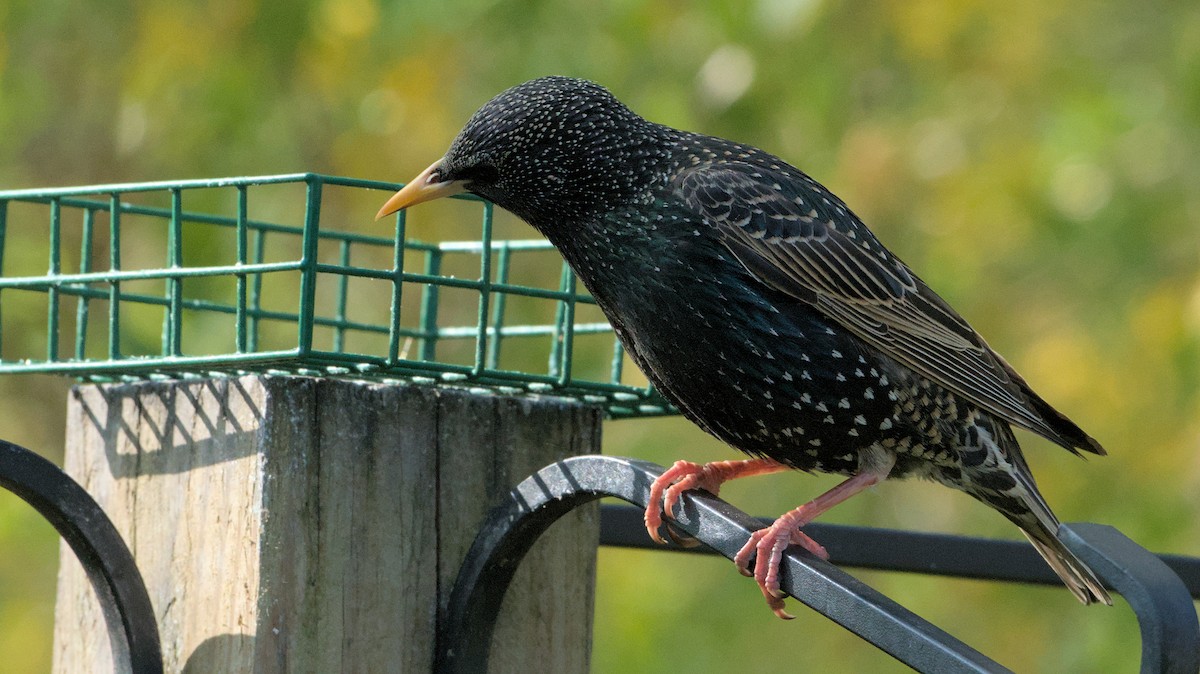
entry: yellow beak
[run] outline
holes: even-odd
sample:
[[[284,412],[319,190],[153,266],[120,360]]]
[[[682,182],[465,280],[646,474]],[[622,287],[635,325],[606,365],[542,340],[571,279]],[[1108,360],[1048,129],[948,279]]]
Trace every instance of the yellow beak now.
[[[434,180],[434,173],[440,166],[443,159],[439,159],[408,183],[388,200],[377,213],[376,220],[380,219],[399,210],[424,202],[460,193],[466,190],[466,184],[461,180],[438,181]]]

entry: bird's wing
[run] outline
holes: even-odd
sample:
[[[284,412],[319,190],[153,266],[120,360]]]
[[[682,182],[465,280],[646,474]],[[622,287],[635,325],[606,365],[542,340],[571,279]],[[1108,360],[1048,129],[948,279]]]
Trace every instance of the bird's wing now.
[[[931,290],[896,257],[888,251],[840,201],[805,175],[743,163],[690,167],[677,176],[673,185],[688,207],[716,229],[722,242],[751,273],[768,285],[818,307],[833,320],[894,359],[1015,425],[1031,430],[1071,449],[1095,441],[1066,437],[1047,421],[1043,407],[1065,420],[1031,391],[1025,383],[946,302]]]

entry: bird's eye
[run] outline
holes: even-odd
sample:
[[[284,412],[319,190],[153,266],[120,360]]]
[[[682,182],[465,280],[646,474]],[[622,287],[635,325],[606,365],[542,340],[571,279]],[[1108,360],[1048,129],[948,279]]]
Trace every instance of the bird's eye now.
[[[478,164],[466,167],[459,172],[458,178],[474,184],[488,184],[496,182],[499,178],[499,172],[497,168],[490,164]]]

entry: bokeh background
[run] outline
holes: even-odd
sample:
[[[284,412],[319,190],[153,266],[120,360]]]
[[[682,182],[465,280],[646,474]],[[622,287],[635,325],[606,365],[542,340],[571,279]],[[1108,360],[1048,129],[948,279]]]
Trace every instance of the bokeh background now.
[[[1041,393],[1104,443],[1111,456],[1084,461],[1025,433],[1021,437],[1044,492],[1063,520],[1109,523],[1152,550],[1200,555],[1200,7],[1194,3],[1062,0],[841,2],[814,0],[458,2],[199,0],[7,0],[0,4],[0,189],[305,171],[403,181],[438,157],[471,112],[497,91],[541,74],[566,74],[601,81],[638,112],[656,121],[753,143],[797,164],[843,197],[890,246],[967,317]],[[798,619],[787,624],[772,617],[755,588],[723,560],[657,553],[601,551],[593,671],[903,671],[903,667],[793,602]],[[864,572],[866,581],[1019,672],[1132,672],[1139,662],[1136,624],[1122,600],[1112,609],[1080,607],[1066,590]],[[57,539],[33,511],[6,493],[0,496],[0,647],[6,672],[43,672],[49,668]],[[1017,538],[1009,523],[968,498],[926,483],[885,484],[834,510],[826,521]],[[1,435],[60,460],[67,380],[51,377],[0,378]],[[733,452],[676,418],[608,424],[605,451],[659,461],[735,458]],[[729,484],[723,496],[756,515],[777,515],[833,485],[834,478],[793,473]],[[4,332],[44,330],[45,316],[6,316]],[[364,209],[361,230],[377,227]]]

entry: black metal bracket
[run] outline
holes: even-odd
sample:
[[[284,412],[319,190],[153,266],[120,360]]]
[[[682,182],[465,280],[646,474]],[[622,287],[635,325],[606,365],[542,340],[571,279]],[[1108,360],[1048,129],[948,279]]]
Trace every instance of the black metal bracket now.
[[[523,481],[489,514],[461,568],[449,602],[447,620],[439,637],[437,671],[445,673],[486,672],[491,633],[505,592],[520,561],[540,534],[572,508],[605,496],[613,496],[645,508],[650,484],[664,469],[654,464],[625,458],[586,456],[556,462]],[[781,567],[781,584],[789,594],[916,670],[943,672],[1003,672],[1010,671],[836,567],[794,547],[785,554]],[[1110,527],[1078,523],[1064,528],[1064,542],[1090,565],[1110,587],[1126,597],[1137,614],[1143,639],[1142,672],[1194,674],[1200,667],[1200,628],[1188,588],[1169,566]],[[761,522],[706,493],[688,492],[676,512],[675,527],[731,559]],[[858,531],[837,542],[827,533],[854,527],[807,528],[825,545],[833,561],[853,564],[854,536],[872,535],[880,530]],[[611,513],[634,510],[604,508],[601,542],[640,546],[628,532],[614,537]],[[975,545],[1009,546],[1009,542],[915,534],[963,550]],[[1007,579],[1043,582],[1048,571],[1002,576]],[[976,559],[965,574],[974,577],[995,577]],[[930,562],[909,550],[908,571]],[[895,568],[878,560],[862,566]],[[1021,556],[1035,553],[1021,545]]]
[[[31,505],[52,524],[78,557],[94,589],[107,623],[116,670],[125,662],[134,674],[161,674],[163,667],[160,639],[151,602],[132,555],[110,519],[82,487],[55,465],[28,449],[0,440],[0,485]]]

